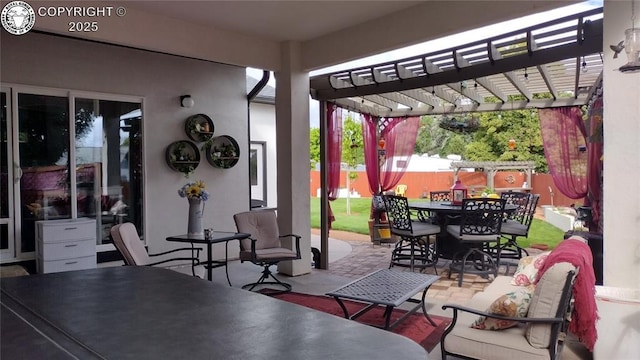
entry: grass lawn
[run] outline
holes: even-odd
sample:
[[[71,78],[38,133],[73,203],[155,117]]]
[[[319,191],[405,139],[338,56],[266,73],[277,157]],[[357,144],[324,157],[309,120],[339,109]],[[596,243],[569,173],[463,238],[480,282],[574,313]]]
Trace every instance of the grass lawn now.
[[[371,200],[370,198],[354,198],[350,199],[350,215],[347,215],[346,199],[341,198],[331,202],[331,207],[336,219],[331,227],[334,229],[358,233],[368,235],[369,231],[368,224]],[[528,238],[519,237],[517,242],[524,247],[528,247],[532,244],[547,244],[552,250],[563,238],[564,232],[558,228],[542,220],[534,219],[530,229]],[[320,199],[315,197],[311,197],[311,228],[320,228]],[[409,199],[411,201],[418,199]]]

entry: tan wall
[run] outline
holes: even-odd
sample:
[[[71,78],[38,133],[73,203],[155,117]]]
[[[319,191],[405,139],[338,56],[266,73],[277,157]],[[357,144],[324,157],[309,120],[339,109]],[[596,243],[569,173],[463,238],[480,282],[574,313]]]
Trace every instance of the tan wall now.
[[[453,183],[453,171],[449,172],[411,172],[405,173],[399,183],[407,185],[406,197],[413,198],[428,197],[429,191],[448,190]],[[553,183],[551,175],[547,174],[534,174],[532,177],[531,192],[540,195],[539,206],[543,205],[568,206],[572,204],[579,205],[583,203],[583,199],[575,200],[571,199],[560,193]],[[527,176],[524,172],[518,172],[500,171],[494,178],[495,187],[498,191],[501,189],[506,190],[510,188],[517,189],[521,188]],[[470,190],[481,191],[486,187],[486,175],[482,172],[459,172],[460,179]],[[363,197],[371,197],[365,172],[358,172],[358,178],[350,184],[351,189],[357,192]],[[310,196],[316,196],[320,183],[320,171],[311,171],[311,177]],[[346,173],[344,170],[341,174],[341,188],[346,188]],[[549,187],[553,190],[553,200],[550,192]]]

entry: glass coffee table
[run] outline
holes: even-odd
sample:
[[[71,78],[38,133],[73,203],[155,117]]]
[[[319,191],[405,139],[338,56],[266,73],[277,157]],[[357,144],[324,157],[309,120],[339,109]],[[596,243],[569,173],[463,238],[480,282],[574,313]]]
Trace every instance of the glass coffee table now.
[[[432,326],[436,326],[435,322],[428,315],[425,305],[425,296],[430,286],[440,278],[441,276],[418,273],[381,269],[356,280],[326,294],[335,298],[343,311],[345,318],[353,320],[379,305],[386,306],[385,313],[385,321],[384,330],[391,330],[401,322],[421,308],[425,316]],[[418,304],[397,320],[390,325],[391,316],[393,309],[406,302]],[[342,300],[349,299],[369,304],[351,316]],[[422,295],[420,300],[412,298],[422,290]]]

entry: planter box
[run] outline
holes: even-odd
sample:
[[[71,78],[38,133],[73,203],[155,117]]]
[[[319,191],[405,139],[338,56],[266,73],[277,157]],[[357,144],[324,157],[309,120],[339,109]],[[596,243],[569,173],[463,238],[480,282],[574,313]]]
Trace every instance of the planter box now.
[[[377,245],[384,243],[393,243],[397,241],[396,237],[391,234],[389,224],[387,223],[375,223],[375,220],[369,218],[369,232],[372,242]]]
[[[567,214],[561,213],[556,207],[550,206],[542,206],[544,212],[545,220],[549,223],[555,226],[564,231],[572,230],[574,225],[575,220],[574,216]]]

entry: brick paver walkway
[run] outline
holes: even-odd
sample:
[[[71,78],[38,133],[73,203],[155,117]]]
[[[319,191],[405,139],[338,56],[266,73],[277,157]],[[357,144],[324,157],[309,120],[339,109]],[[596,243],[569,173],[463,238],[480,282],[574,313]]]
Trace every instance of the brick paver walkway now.
[[[356,279],[379,269],[388,269],[393,245],[373,245],[368,236],[359,234],[331,230],[330,237],[348,242],[352,247],[352,253],[334,262],[330,263],[328,272],[337,275]],[[448,270],[449,260],[440,260],[437,265],[437,271],[441,278],[429,288],[427,296],[441,301],[453,303],[464,304],[477,292],[484,290],[490,281],[476,275],[465,275],[462,287],[457,286],[457,274],[453,274],[448,280]],[[434,268],[426,268],[424,273],[435,274]],[[395,267],[393,268],[402,271],[410,271],[409,268]],[[514,271],[513,266],[510,271]]]

